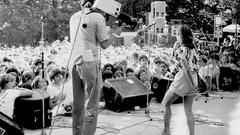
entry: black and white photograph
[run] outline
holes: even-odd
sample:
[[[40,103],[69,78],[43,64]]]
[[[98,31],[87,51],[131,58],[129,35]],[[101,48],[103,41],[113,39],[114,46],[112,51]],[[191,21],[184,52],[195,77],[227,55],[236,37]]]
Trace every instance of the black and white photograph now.
[[[0,0],[0,135],[240,135],[240,27],[240,0],[234,0]]]

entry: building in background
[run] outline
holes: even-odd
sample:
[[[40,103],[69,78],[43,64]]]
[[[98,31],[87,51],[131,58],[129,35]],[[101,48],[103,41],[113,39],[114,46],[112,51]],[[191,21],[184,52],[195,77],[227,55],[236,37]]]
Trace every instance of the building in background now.
[[[164,1],[155,1],[151,3],[151,12],[149,14],[149,23],[150,25],[156,23],[150,30],[151,31],[155,32],[153,33],[161,34],[165,34],[164,29],[165,31],[166,21],[165,17],[166,15],[166,2]]]

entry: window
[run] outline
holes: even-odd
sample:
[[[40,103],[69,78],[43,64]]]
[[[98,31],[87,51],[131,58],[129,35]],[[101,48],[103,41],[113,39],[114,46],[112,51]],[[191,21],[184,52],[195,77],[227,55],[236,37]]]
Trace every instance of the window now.
[[[164,17],[165,13],[163,12],[161,12],[161,17]]]
[[[155,18],[155,8],[153,8],[153,18]]]
[[[164,31],[163,27],[162,29],[161,27],[161,33],[165,32]]]

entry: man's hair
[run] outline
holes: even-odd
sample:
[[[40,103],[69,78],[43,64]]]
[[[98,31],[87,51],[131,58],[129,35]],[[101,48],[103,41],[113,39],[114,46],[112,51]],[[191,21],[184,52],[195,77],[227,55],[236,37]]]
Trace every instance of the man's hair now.
[[[81,2],[82,5],[80,5],[84,7],[84,5],[88,2],[89,2],[93,5],[95,0],[82,0],[82,4]]]

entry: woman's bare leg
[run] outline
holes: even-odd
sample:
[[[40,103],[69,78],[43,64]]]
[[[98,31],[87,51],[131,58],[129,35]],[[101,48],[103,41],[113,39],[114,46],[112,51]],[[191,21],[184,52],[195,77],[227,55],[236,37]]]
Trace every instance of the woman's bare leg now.
[[[187,120],[187,124],[190,132],[190,135],[194,135],[195,125],[194,115],[193,114],[192,107],[194,96],[184,96],[184,108]]]
[[[174,101],[178,99],[179,97],[178,95],[171,91],[167,91],[162,102],[162,104],[164,108],[164,129],[162,135],[170,135],[170,127],[171,111],[171,105]]]

